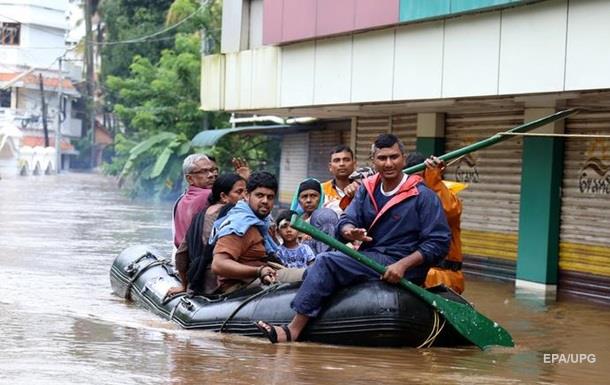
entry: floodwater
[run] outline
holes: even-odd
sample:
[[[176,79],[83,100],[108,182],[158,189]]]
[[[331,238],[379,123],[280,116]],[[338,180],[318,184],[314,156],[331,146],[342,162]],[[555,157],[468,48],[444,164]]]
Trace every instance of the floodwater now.
[[[262,384],[555,384],[607,384],[610,376],[610,308],[575,300],[547,303],[525,295],[516,295],[511,284],[469,278],[465,295],[481,311],[510,331],[517,344],[516,348],[481,351],[475,348],[453,349],[392,349],[341,347],[308,343],[272,346],[261,339],[184,330],[112,295],[109,282],[109,269],[115,256],[124,248],[139,243],[151,244],[162,250],[170,250],[170,205],[131,201],[116,189],[112,179],[95,174],[65,174],[60,176],[15,177],[0,179],[0,384]]]

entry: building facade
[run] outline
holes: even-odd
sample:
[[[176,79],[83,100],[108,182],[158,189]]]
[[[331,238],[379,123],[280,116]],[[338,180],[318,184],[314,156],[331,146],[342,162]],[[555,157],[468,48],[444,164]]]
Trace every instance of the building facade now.
[[[61,126],[59,138],[64,168],[69,166],[69,157],[75,154],[74,147],[69,140],[82,137],[82,123],[73,107],[80,96],[74,84],[80,81],[82,63],[72,60],[65,60],[76,57],[68,55],[65,40],[69,26],[66,16],[68,0],[38,0],[5,2],[0,5],[0,27],[1,31],[0,60],[0,123],[6,127],[5,132],[15,132],[15,128],[22,132],[19,155],[10,155],[7,148],[3,159],[4,173],[31,173],[48,172],[56,168],[56,156],[54,152],[57,129]],[[44,129],[44,119],[48,130],[50,149],[45,149]],[[46,120],[43,112],[43,101],[46,106]],[[58,71],[62,56],[62,72]],[[60,108],[60,94],[62,103]]]
[[[466,270],[471,273],[516,281],[518,287],[546,292],[582,296],[602,302],[610,298],[610,98],[610,49],[609,0],[544,0],[540,1],[498,0],[263,0],[241,1],[224,0],[221,54],[202,57],[202,105],[203,109],[283,116],[311,116],[332,127],[333,122],[348,122],[349,134],[333,137],[332,130],[312,131],[299,137],[283,136],[286,162],[310,152],[310,143],[325,135],[352,145],[360,163],[367,161],[371,141],[379,132],[393,132],[406,142],[407,149],[439,155],[566,108],[581,108],[577,114],[532,131],[537,136],[519,136],[462,158],[449,166],[445,178],[469,183],[469,188],[461,193],[464,204],[462,227]],[[294,171],[280,176],[285,191],[293,190],[295,181],[309,173],[300,161]]]

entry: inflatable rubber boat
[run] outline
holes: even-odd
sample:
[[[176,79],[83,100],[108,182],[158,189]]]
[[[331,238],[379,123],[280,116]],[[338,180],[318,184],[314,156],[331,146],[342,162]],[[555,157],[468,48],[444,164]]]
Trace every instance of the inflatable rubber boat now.
[[[278,284],[263,288],[246,289],[223,296],[190,296],[183,294],[166,299],[166,292],[171,287],[180,285],[172,264],[151,247],[140,245],[125,249],[115,260],[110,271],[110,279],[113,291],[118,296],[133,301],[166,319],[174,322],[187,329],[199,329],[261,337],[261,333],[253,323],[257,320],[264,320],[271,323],[280,324],[289,322],[294,314],[290,304],[300,284]],[[334,295],[317,318],[310,321],[298,340],[343,345],[398,347],[461,346],[472,345],[427,304],[406,290],[380,281],[371,281],[343,289]],[[446,288],[438,287],[434,292],[450,300],[467,303],[462,297]]]

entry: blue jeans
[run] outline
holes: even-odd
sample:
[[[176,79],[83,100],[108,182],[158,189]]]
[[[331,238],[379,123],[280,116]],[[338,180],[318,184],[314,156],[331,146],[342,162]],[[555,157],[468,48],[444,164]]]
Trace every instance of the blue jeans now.
[[[314,318],[319,314],[323,301],[340,288],[369,280],[380,279],[380,274],[350,257],[336,251],[323,253],[317,256],[314,264],[306,270],[302,284],[291,304],[292,309],[299,314]],[[379,253],[369,252],[362,253],[379,263],[387,266],[397,261],[396,259]],[[411,277],[412,282],[421,285],[425,279],[425,277]]]

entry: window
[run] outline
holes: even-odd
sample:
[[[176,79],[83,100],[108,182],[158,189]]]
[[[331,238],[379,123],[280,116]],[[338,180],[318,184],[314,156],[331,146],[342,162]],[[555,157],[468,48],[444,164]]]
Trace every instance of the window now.
[[[12,23],[0,22],[0,45],[20,45],[20,23]]]
[[[9,90],[0,90],[0,107],[10,108],[11,106],[11,91]]]

